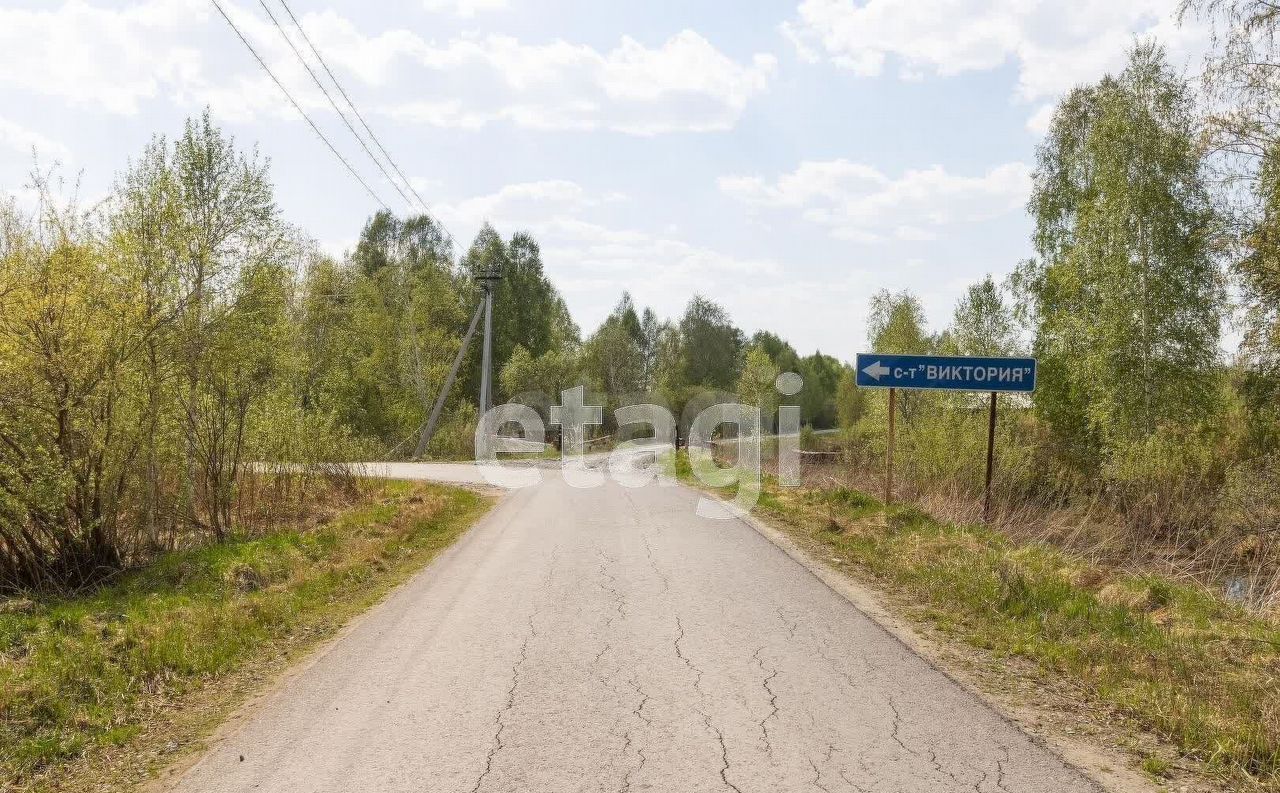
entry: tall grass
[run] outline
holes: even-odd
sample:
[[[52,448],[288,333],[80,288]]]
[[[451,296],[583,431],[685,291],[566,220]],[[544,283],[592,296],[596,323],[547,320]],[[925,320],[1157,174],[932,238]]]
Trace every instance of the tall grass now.
[[[1154,562],[1176,557],[1154,551],[1139,558],[1122,522],[1106,524],[1122,535],[1107,543],[1090,526],[1103,525],[1097,516],[1047,506],[1036,508],[1041,528],[1027,528],[1032,513],[1026,504],[1001,511],[998,526],[981,526],[971,490],[919,490],[915,481],[903,487],[911,502],[887,507],[866,491],[879,492],[879,472],[847,464],[806,466],[801,488],[782,488],[768,477],[757,510],[774,524],[881,582],[887,597],[904,612],[976,648],[994,662],[1011,657],[1031,661],[1032,672],[1045,686],[1069,688],[1069,696],[1089,703],[1091,711],[1150,730],[1176,746],[1182,756],[1237,789],[1249,787],[1280,790],[1280,628],[1204,584],[1200,578]],[[1153,755],[1143,766],[1153,773],[1167,771],[1167,759]],[[926,508],[949,508],[959,521],[931,514]],[[677,458],[676,471],[689,481],[692,472]]]
[[[487,507],[488,501],[474,492],[436,486],[378,482],[359,491],[337,490],[300,523],[164,554],[147,567],[129,572],[90,593],[0,601],[0,790],[47,789],[80,759],[89,760],[112,747],[129,745],[161,719],[182,719],[180,704],[244,666],[309,645],[329,633],[452,542]],[[212,697],[212,703],[225,702],[229,695]]]
[[[1066,549],[1099,565],[1159,573],[1225,595],[1260,615],[1280,612],[1280,458],[1241,460],[1226,442],[1191,432],[1164,430],[1110,458],[1106,464],[1087,476],[1065,463],[1044,428],[1026,411],[1010,411],[1001,415],[992,492],[993,526],[1011,538]],[[985,411],[922,412],[900,428],[895,455],[895,498],[946,521],[962,524],[981,522],[986,438]],[[883,428],[870,419],[836,436],[818,436],[813,443],[838,452],[839,461],[805,464],[805,482],[815,485],[851,487],[883,493],[886,446]]]

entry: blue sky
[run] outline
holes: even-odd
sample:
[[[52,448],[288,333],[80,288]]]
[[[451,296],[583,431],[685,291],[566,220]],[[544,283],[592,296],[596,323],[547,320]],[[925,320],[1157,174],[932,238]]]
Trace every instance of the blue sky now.
[[[436,214],[464,245],[486,219],[505,235],[526,228],[542,242],[545,264],[585,332],[602,320],[624,289],[665,316],[676,316],[694,291],[717,299],[744,329],[772,328],[805,352],[819,349],[849,359],[864,346],[867,299],[880,288],[914,290],[923,300],[935,330],[944,327],[963,288],[989,271],[1001,278],[1030,253],[1025,205],[1035,148],[1054,100],[1072,85],[1115,69],[1134,36],[1158,36],[1176,62],[1194,71],[1204,44],[1203,30],[1174,23],[1172,0],[1090,0],[1069,4],[1023,0],[811,0],[784,2],[522,2],[518,0],[413,0],[379,4],[341,0],[286,0],[377,134]],[[23,202],[35,145],[43,162],[61,161],[63,175],[80,176],[82,197],[99,197],[153,133],[177,134],[183,119],[206,106],[236,139],[270,157],[283,215],[334,253],[349,247],[376,204],[314,137],[207,0],[7,2],[0,2],[0,189]],[[410,209],[354,141],[307,76],[257,0],[220,1],[329,137],[394,211]],[[281,0],[264,0],[287,28]]]

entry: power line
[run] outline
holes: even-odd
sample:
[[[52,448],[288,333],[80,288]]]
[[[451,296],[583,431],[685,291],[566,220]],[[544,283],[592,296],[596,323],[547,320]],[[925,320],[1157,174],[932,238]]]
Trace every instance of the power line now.
[[[227,14],[219,0],[210,0],[233,31],[254,57],[263,70],[284,94],[294,108],[304,119],[333,155],[345,166],[348,171],[374,200],[390,213],[390,207],[381,198],[365,181],[350,163],[334,146],[295,99],[277,76],[270,70],[265,61]]]
[[[343,98],[372,140],[424,209],[430,211],[430,207],[416,190],[401,168],[397,164],[348,95],[342,85],[312,41],[302,25],[292,11],[286,0],[278,0],[312,52]]]
[[[370,138],[419,203],[445,234],[451,244],[461,250],[460,246],[449,231],[439,219],[435,217],[430,207],[413,186],[411,182],[382,143],[353,102],[332,70],[292,11],[286,0],[278,0],[312,52],[342,97]]]
[[[380,161],[373,153],[365,142],[363,137],[358,133],[346,115],[338,106],[329,92],[279,22],[264,0],[259,0],[260,4],[280,34],[316,85],[322,92],[329,103],[372,161],[405,202],[412,207],[412,201],[407,194],[403,191]]]

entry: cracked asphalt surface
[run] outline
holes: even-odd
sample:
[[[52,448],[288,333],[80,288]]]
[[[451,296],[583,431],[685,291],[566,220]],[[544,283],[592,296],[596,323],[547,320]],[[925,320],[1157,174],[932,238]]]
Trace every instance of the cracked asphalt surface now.
[[[1096,791],[1097,787],[925,662],[743,522],[697,517],[697,492],[674,486],[572,488],[553,470],[545,470],[542,484],[511,493],[456,546],[367,615],[307,668],[285,683],[173,785],[181,793],[261,791],[350,793],[532,791],[862,791],[879,793],[931,791]]]

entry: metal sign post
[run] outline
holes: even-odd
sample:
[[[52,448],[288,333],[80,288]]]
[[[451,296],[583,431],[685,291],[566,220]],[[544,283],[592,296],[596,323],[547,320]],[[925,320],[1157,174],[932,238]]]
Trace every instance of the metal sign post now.
[[[884,501],[886,507],[892,503],[893,487],[893,475],[895,440],[895,413],[896,389],[891,387],[889,391],[888,412],[888,440],[886,458],[886,475]]]
[[[1030,393],[1035,389],[1037,364],[1034,358],[899,355],[872,353],[859,353],[856,359],[856,384],[861,387],[889,389],[889,430],[886,469],[885,506],[891,504],[893,489],[893,457],[895,438],[895,405],[897,389],[965,391],[990,393],[983,507],[983,522],[989,524],[991,509],[991,486],[994,468],[994,454],[998,393]]]
[[[988,429],[986,465],[983,510],[983,524],[990,524],[991,489],[994,461],[994,446],[997,415],[997,403],[998,393],[993,391],[990,395],[990,403]]]

